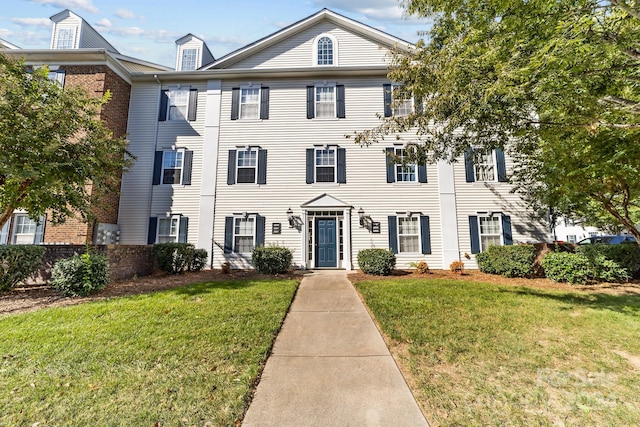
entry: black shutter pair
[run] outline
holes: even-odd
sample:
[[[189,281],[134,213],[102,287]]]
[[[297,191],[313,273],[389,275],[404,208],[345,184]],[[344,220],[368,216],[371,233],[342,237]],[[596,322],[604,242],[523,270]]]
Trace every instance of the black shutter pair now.
[[[431,254],[430,225],[429,216],[421,215],[419,220],[420,224],[421,248],[421,254]],[[388,216],[389,242],[389,247],[393,253],[398,254],[399,252],[397,221],[397,216]]]
[[[188,105],[188,109],[187,118],[188,121],[195,121],[197,112],[197,103],[198,89],[190,89]],[[169,98],[168,94],[169,90],[162,90],[160,104],[159,116],[158,121],[166,121],[168,112]]]
[[[383,84],[383,89],[384,111],[384,117],[393,117],[393,111],[392,107],[393,99],[392,84]],[[423,113],[423,98],[414,98],[414,108],[417,113]]]
[[[341,118],[346,118],[345,95],[345,89],[344,85],[335,85],[336,91],[336,117]],[[307,119],[311,119],[315,117],[315,86],[307,86]]]
[[[185,150],[183,160],[183,168],[182,172],[181,185],[191,185],[192,175],[193,151]],[[159,185],[162,179],[162,175],[163,151],[156,151],[155,154],[154,161],[153,178],[152,185]]]
[[[474,151],[472,148],[468,148],[465,152],[464,158],[465,162],[465,170],[466,182],[475,182],[474,157]],[[508,182],[508,178],[506,172],[505,156],[503,151],[500,149],[495,149],[496,166],[497,170],[498,178],[498,182]]]
[[[337,155],[336,164],[337,168],[336,172],[337,176],[337,182],[342,184],[346,183],[346,148],[337,148]],[[306,183],[311,184],[315,182],[315,148],[307,148],[306,151]]]
[[[396,173],[395,163],[392,158],[395,152],[395,147],[386,147],[386,169],[387,183],[394,183],[396,180]],[[427,183],[427,169],[425,163],[417,164],[417,174],[418,182],[423,183]]]
[[[264,120],[269,119],[269,96],[270,92],[269,87],[260,87],[260,107],[259,118]],[[240,104],[241,88],[237,87],[232,88],[232,97],[231,116],[231,120],[238,120],[239,116]]]
[[[149,217],[148,234],[148,244],[155,244],[157,237],[158,217]],[[181,216],[180,219],[179,231],[178,240],[179,243],[187,243],[188,229],[188,217]]]
[[[478,216],[469,216],[469,224],[471,244],[471,254],[478,254],[481,250],[479,227]],[[502,223],[503,239],[505,245],[513,245],[512,229],[510,216],[502,215],[501,218]]]
[[[266,184],[266,173],[267,153],[267,149],[258,149],[258,158],[256,175],[256,183],[262,185]],[[232,185],[236,184],[236,170],[237,150],[229,150],[228,157],[228,165],[227,184]]]
[[[234,218],[233,216],[225,217],[225,230],[224,245],[223,249],[225,254],[229,254],[233,252]],[[256,215],[256,247],[264,246],[265,240],[266,221],[264,216]]]

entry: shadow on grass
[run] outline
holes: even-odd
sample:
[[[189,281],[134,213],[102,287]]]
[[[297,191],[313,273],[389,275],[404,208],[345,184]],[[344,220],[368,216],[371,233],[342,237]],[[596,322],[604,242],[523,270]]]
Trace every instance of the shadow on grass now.
[[[599,293],[588,294],[548,292],[536,289],[522,287],[513,289],[501,288],[500,292],[513,293],[523,295],[539,297],[553,300],[570,305],[577,305],[590,308],[602,310],[608,310],[620,313],[640,316],[640,300],[637,296],[621,295],[614,295]],[[563,310],[569,310],[571,307],[567,307]]]
[[[232,290],[247,289],[258,285],[269,280],[243,279],[237,279],[239,280],[234,280],[219,282],[219,281],[198,283],[186,285],[176,288],[167,292],[179,295],[186,295],[190,296],[199,295],[210,293],[214,290]]]

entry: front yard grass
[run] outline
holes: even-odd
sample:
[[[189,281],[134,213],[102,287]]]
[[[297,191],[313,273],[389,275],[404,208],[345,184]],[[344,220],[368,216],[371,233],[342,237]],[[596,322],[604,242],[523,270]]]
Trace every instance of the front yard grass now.
[[[43,309],[37,312],[0,317],[0,426],[29,425],[161,426],[232,425],[243,415],[257,378],[297,287],[296,280],[246,280],[195,284],[167,291],[57,308]]]
[[[442,279],[422,280],[390,279],[356,283],[357,288],[375,317],[406,374],[415,394],[431,424],[476,426],[499,425],[553,425],[563,426],[640,425],[640,298],[636,296],[595,294],[506,286]]]

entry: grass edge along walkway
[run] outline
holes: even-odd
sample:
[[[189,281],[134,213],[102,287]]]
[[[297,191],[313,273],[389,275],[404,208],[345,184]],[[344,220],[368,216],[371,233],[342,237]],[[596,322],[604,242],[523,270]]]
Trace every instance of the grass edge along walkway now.
[[[0,425],[137,425],[234,425],[242,418],[254,387],[297,289],[297,280],[236,280],[195,284],[164,291],[0,317]]]

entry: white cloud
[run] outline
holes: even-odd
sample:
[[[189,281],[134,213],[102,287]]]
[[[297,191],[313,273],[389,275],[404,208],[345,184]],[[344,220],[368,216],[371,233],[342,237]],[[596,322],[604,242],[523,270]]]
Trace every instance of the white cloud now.
[[[99,10],[92,4],[92,0],[30,0],[34,3],[46,5],[51,5],[58,8],[63,8],[68,9],[75,10],[79,9],[87,11],[91,13],[97,13]]]
[[[118,17],[124,19],[130,19],[139,18],[139,16],[132,11],[126,9],[120,8],[116,10],[114,14]]]
[[[102,18],[96,22],[96,26],[105,28],[109,28],[113,25],[112,24],[107,18]]]
[[[0,38],[7,38],[11,36],[12,34],[12,32],[10,30],[2,28],[0,28]]]
[[[30,26],[41,27],[49,28],[52,24],[51,20],[44,18],[12,18],[11,21],[17,25],[24,27]]]
[[[380,21],[393,22],[397,24],[404,23],[416,24],[416,20],[409,19],[405,16],[404,11],[397,0],[312,0],[313,4],[319,7],[326,7],[330,9],[339,9],[343,11],[358,13],[364,15],[365,18],[376,21]]]

